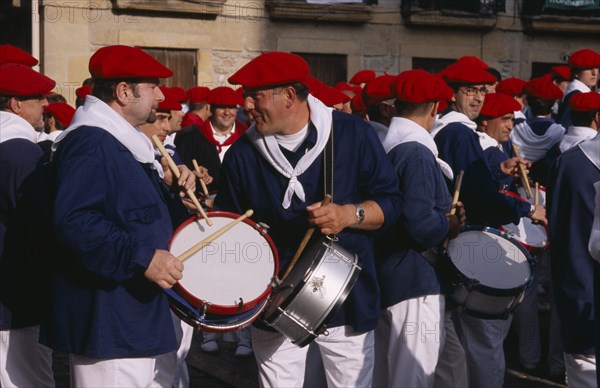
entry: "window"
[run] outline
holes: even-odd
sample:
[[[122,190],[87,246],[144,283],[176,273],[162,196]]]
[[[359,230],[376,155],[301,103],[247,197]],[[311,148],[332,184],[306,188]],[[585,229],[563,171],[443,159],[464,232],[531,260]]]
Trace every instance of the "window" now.
[[[309,64],[311,75],[328,85],[332,86],[341,81],[347,81],[347,60],[346,55],[330,54],[323,54],[301,53],[296,52],[296,54],[305,59]]]
[[[412,69],[421,69],[425,71],[429,72],[433,74],[439,73],[446,67],[456,61],[456,59],[436,58],[424,58],[414,57],[412,60]]]
[[[196,50],[169,49],[159,48],[143,48],[146,52],[156,59],[161,63],[166,66],[174,72],[173,76],[165,80],[166,86],[179,86],[186,89],[197,85],[197,54]]]

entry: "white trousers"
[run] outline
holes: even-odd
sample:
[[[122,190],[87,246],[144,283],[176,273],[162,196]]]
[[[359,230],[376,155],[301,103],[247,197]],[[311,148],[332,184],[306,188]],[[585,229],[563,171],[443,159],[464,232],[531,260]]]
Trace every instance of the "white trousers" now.
[[[190,383],[188,370],[186,362],[186,358],[190,349],[194,330],[194,328],[181,320],[177,315],[171,312],[176,338],[178,345],[178,349],[174,351],[158,356],[156,362],[155,382],[159,385],[167,384],[167,387],[181,388],[185,388],[189,387]]]
[[[328,387],[371,387],[374,359],[374,332],[356,333],[348,325],[329,329],[329,336],[320,336],[312,342],[318,346],[324,367]],[[301,348],[294,344],[280,333],[262,330],[252,327],[252,343],[259,373],[259,383],[261,387],[303,387],[304,377],[309,345]]]
[[[52,350],[39,343],[39,325],[25,328],[6,330],[0,331],[0,387],[8,388],[11,387],[55,387],[52,368]]]
[[[403,301],[382,311],[375,333],[375,362],[373,382],[373,387],[414,387],[429,388],[433,387],[435,370],[441,350],[442,333],[444,322],[444,297],[440,295],[429,295]]]
[[[573,388],[588,388],[597,386],[596,371],[596,360],[595,355],[589,355],[564,353],[568,387]]]
[[[435,371],[435,376],[434,387],[447,388],[447,387],[464,388],[468,388],[468,377],[465,352],[459,339],[452,318],[452,311],[450,310],[445,312],[444,317],[444,327],[442,339],[442,349]]]
[[[71,372],[71,387],[86,387],[92,388],[103,387],[127,388],[134,387],[169,387],[167,381],[157,382],[155,377],[156,357],[134,358],[101,359],[72,354],[70,354]]]

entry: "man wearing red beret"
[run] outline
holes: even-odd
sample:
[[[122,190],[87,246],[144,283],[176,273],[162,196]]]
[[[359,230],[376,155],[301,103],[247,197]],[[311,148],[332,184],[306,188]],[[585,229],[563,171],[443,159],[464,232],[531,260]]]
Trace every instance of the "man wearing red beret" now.
[[[400,181],[399,189],[407,205],[393,227],[385,231],[376,241],[378,279],[381,287],[382,311],[375,334],[376,343],[375,348],[376,355],[373,386],[382,387],[433,387],[436,377],[434,373],[445,342],[442,332],[449,330],[444,325],[445,302],[433,263],[427,257],[434,258],[433,249],[438,248],[445,238],[454,238],[464,224],[465,218],[462,203],[457,203],[457,215],[449,215],[452,200],[444,179],[444,174],[452,175],[452,171],[446,163],[437,158],[437,148],[429,132],[437,114],[438,101],[452,98],[452,90],[439,78],[420,70],[404,71],[394,78],[390,86],[397,113],[387,130],[378,134]],[[459,386],[466,383],[466,370],[463,351],[462,363],[464,380],[452,381]],[[428,340],[422,340],[426,334]]]
[[[560,151],[564,152],[582,142],[590,139],[596,136],[600,123],[598,115],[600,111],[600,94],[596,92],[588,92],[586,93],[579,93],[573,96],[569,101],[570,112],[572,124],[568,129],[564,137],[560,143]]]
[[[94,82],[92,94],[87,96],[84,105],[77,110],[70,127],[59,136],[53,145],[52,162],[56,171],[56,201],[53,208],[53,227],[66,252],[58,258],[57,269],[52,275],[52,310],[44,332],[44,342],[56,350],[70,354],[72,383],[80,387],[172,385],[172,381],[154,382],[157,356],[176,350],[178,345],[165,289],[172,287],[182,276],[183,265],[167,249],[173,230],[173,221],[165,200],[170,194],[163,180],[164,172],[160,163],[156,161],[152,143],[136,126],[156,120],[156,109],[164,97],[158,86],[159,78],[169,78],[173,73],[139,48],[118,45],[104,47],[96,51],[89,61],[89,69]],[[181,176],[173,187],[176,191],[195,188],[195,178],[188,169],[181,169]]]
[[[455,63],[442,70],[442,76],[454,92],[454,100],[449,102],[449,109],[440,115],[434,124],[432,131],[441,158],[450,165],[455,177],[464,170],[460,196],[466,211],[469,224],[496,227],[510,223],[518,224],[520,219],[533,213],[530,205],[515,198],[504,196],[498,191],[476,132],[477,125],[474,121],[479,115],[488,92],[487,86],[495,81],[495,77],[478,67]],[[505,373],[503,343],[510,326],[510,320],[496,319],[483,319],[454,309],[453,314],[457,332],[466,353],[470,386],[502,387]],[[516,175],[518,158],[511,158],[498,167],[511,175]],[[449,187],[453,186],[452,181],[448,180]],[[482,256],[477,260],[485,260]],[[493,331],[496,335],[488,335]]]
[[[213,179],[212,183],[209,187],[210,190],[216,190],[219,183],[221,164],[226,152],[235,141],[246,132],[247,127],[236,118],[237,108],[242,102],[240,98],[232,88],[226,86],[222,86],[210,90],[206,97],[207,107],[209,107],[209,117],[195,129],[179,134],[176,140],[177,149],[186,165],[193,168],[192,160],[196,159],[199,164],[207,168]]]
[[[200,127],[204,121],[206,121],[210,115],[210,106],[207,101],[208,94],[211,90],[207,87],[201,86],[196,86],[191,88],[187,91],[188,101],[188,107],[189,109],[184,116],[182,123],[183,128],[193,125]]]
[[[43,309],[31,307],[47,305],[47,269],[31,264],[39,262],[39,257],[30,257],[35,235],[26,223],[27,215],[23,212],[34,204],[29,202],[29,188],[33,173],[43,153],[36,143],[39,131],[43,129],[43,108],[49,104],[44,96],[54,88],[55,82],[23,64],[8,63],[0,66],[0,167],[0,253],[0,364],[0,386],[53,387],[54,383],[52,368],[52,350],[38,343],[39,329]],[[18,292],[22,284],[23,274],[27,274],[28,292]]]
[[[70,124],[75,113],[75,109],[66,103],[52,103],[45,107],[44,112],[44,132],[47,134],[43,140],[38,140],[38,145],[41,147],[45,154],[49,156],[51,152],[51,146],[54,141]]]
[[[374,330],[379,316],[379,289],[376,277],[372,237],[369,232],[393,224],[401,212],[397,177],[373,129],[359,118],[328,108],[319,100],[310,95],[305,83],[309,76],[309,65],[299,56],[281,52],[269,52],[261,55],[249,62],[228,79],[230,83],[243,85],[245,95],[245,106],[255,121],[245,134],[232,145],[223,162],[219,192],[215,201],[215,209],[242,213],[248,208],[254,209],[253,220],[267,223],[280,258],[280,276],[285,272],[307,229],[314,227],[324,235],[336,234],[338,244],[346,250],[360,257],[362,270],[340,309],[334,309],[326,321],[329,336],[318,336],[313,342],[320,350],[328,386],[371,386],[374,358]],[[303,385],[309,347],[298,347],[288,337],[276,332],[264,323],[259,321],[252,329],[252,343],[259,370],[259,379],[262,386],[298,387]],[[332,203],[322,205],[325,194],[333,195]],[[326,281],[323,287],[336,287]],[[326,163],[324,154],[331,155]]]
[[[597,88],[597,84],[599,80],[600,66],[600,53],[590,49],[582,49],[573,53],[569,59],[568,64],[571,69],[571,73],[570,82],[564,92],[564,96],[559,106],[557,117],[557,121],[566,128],[571,125],[568,102],[573,95],[582,92],[582,93],[593,91],[598,92]]]
[[[582,142],[565,151],[550,168],[547,199],[549,214],[549,229],[552,278],[554,285],[556,307],[561,327],[560,334],[563,346],[568,385],[574,387],[597,387],[600,379],[597,369],[599,323],[598,303],[599,297],[598,282],[600,274],[600,268],[589,250],[590,234],[594,233],[594,211],[598,204],[600,189],[600,135]],[[594,123],[597,127],[599,115],[600,103],[596,102]],[[573,98],[588,93],[580,93]]]

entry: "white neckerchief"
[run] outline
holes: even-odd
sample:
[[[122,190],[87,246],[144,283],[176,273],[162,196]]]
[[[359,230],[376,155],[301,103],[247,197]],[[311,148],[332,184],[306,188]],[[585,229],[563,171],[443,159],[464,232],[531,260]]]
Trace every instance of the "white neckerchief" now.
[[[307,138],[308,134],[308,130],[309,124],[308,126],[308,122],[301,130],[294,134],[289,135],[285,135],[277,134],[274,135],[279,145],[289,151],[295,152],[306,138]]]
[[[439,131],[449,124],[457,122],[462,124],[466,126],[476,132],[477,124],[471,120],[464,114],[456,111],[450,111],[444,115],[437,118],[433,125],[430,133],[432,138],[436,138],[435,137]]]
[[[592,90],[582,82],[576,79],[575,79],[568,84],[563,96],[562,101],[564,101],[564,99],[567,95],[573,91],[577,90],[584,93],[589,92]]]
[[[412,142],[416,142],[428,148],[435,158],[442,172],[449,180],[453,180],[454,176],[451,167],[444,161],[438,157],[439,152],[433,139],[426,129],[409,119],[398,117],[392,117],[389,128],[386,132],[380,131],[377,132],[387,154],[396,146],[403,143]]]
[[[589,127],[577,126],[570,126],[561,142],[559,146],[562,153],[573,147],[586,140],[594,138],[599,132]]]
[[[586,141],[584,141],[579,144],[578,145],[586,157],[600,170],[600,134],[597,134],[596,136]]]
[[[297,177],[307,170],[310,165],[314,162],[324,149],[330,136],[332,121],[332,113],[333,109],[327,107],[319,100],[310,95],[308,96],[308,104],[310,111],[310,120],[316,128],[317,136],[317,140],[315,146],[306,152],[298,162],[296,166],[292,167],[281,151],[274,135],[269,135],[265,136],[257,132],[255,128],[255,124],[252,124],[246,133],[254,146],[265,159],[272,166],[283,176],[289,178],[289,182],[283,198],[282,206],[286,210],[291,204],[292,198],[295,193],[301,201],[305,202],[305,193],[302,185]]]
[[[480,144],[483,150],[486,150],[487,148],[494,147],[501,149],[502,149],[497,140],[494,139],[484,132],[477,131],[476,134],[478,135]]]
[[[510,138],[513,143],[518,146],[522,157],[530,162],[534,162],[543,158],[551,147],[562,140],[565,134],[565,129],[560,124],[554,123],[550,124],[543,136],[537,135],[531,128],[527,122],[522,122],[514,126],[513,130],[511,131]]]
[[[4,111],[0,111],[0,143],[14,139],[24,139],[36,143],[37,141],[38,134],[29,122],[28,122],[21,117],[11,112]]]
[[[138,128],[134,127],[113,109],[105,103],[92,95],[88,95],[83,106],[79,107],[76,111],[70,126],[57,137],[52,146],[53,153],[57,150],[59,142],[67,136],[71,132],[82,126],[98,127],[108,132],[127,148],[138,162],[146,164],[152,164],[159,174],[161,178],[165,176],[161,165],[155,158],[154,148],[149,138]]]
[[[588,250],[593,258],[600,263],[600,181],[593,184],[596,192],[595,199],[595,209],[593,222],[592,229],[588,246]],[[596,144],[596,147],[599,148],[600,144]]]
[[[52,132],[48,134],[47,133],[45,138],[41,140],[38,139],[38,143],[44,141],[49,141],[54,142],[57,138],[63,131],[64,130],[56,130]]]
[[[526,117],[523,111],[514,111],[514,120],[522,119],[526,119]]]

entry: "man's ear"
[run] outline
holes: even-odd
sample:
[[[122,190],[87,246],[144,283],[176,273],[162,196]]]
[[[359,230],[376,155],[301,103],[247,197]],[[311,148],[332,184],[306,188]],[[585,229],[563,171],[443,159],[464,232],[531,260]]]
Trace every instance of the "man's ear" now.
[[[133,95],[133,92],[130,86],[127,82],[122,81],[117,84],[115,88],[115,98],[118,104],[121,105],[126,105],[129,100]]]
[[[21,110],[21,101],[14,97],[13,97],[9,99],[8,105],[9,109],[14,113],[18,115],[20,115],[19,114]]]
[[[382,115],[387,118],[391,118],[395,116],[396,110],[395,112],[395,108],[393,105],[386,102],[383,102],[379,104],[379,108]]]

